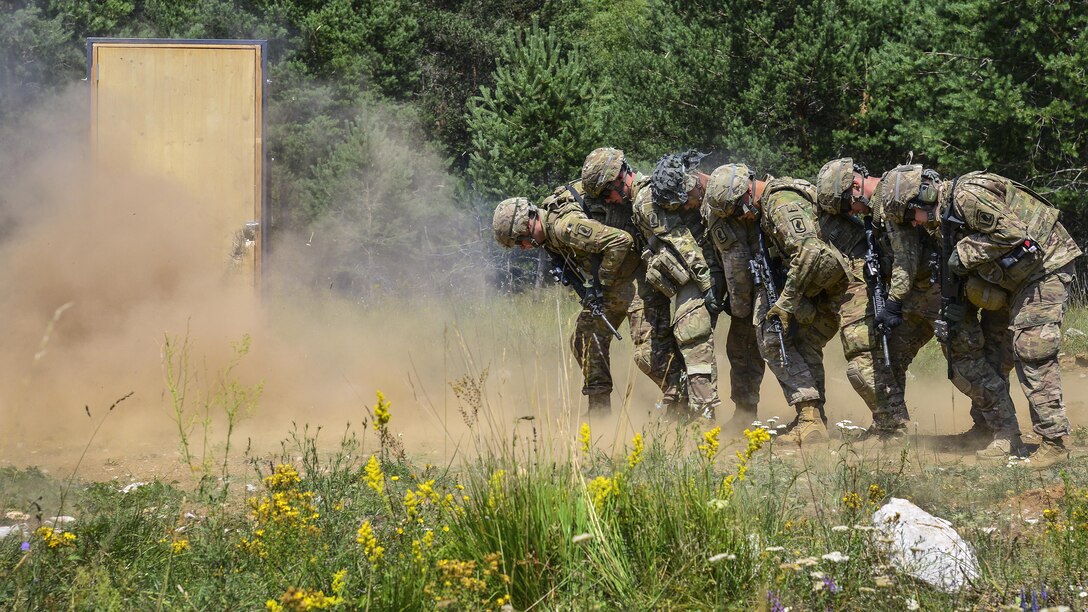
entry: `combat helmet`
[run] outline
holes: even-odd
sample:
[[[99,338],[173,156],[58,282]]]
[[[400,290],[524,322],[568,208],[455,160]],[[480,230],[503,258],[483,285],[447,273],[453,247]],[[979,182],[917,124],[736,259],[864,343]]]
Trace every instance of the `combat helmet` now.
[[[610,147],[602,147],[594,150],[585,159],[581,173],[581,180],[586,193],[592,197],[599,197],[604,190],[620,176],[622,171],[628,166],[623,151],[619,149]]]
[[[704,216],[711,214],[724,218],[739,216],[750,210],[755,211],[754,204],[752,196],[742,205],[741,201],[751,192],[755,175],[754,171],[744,164],[732,163],[717,167],[711,174],[707,184],[706,191],[703,201],[703,210]]]
[[[859,174],[864,178],[868,178],[868,171],[860,164],[855,163],[852,158],[847,157],[834,160],[825,164],[818,173],[816,181],[818,207],[827,214],[840,214],[850,210],[852,198],[852,189],[855,172]]]
[[[674,210],[686,204],[691,190],[695,187],[698,179],[695,170],[706,155],[693,150],[678,154],[668,154],[663,156],[658,160],[651,178],[650,186],[654,202],[667,210]]]
[[[494,212],[493,221],[493,229],[497,243],[510,249],[518,244],[519,239],[529,234],[530,217],[535,215],[536,207],[532,205],[528,199],[523,197],[513,197],[504,200],[498,204]]]
[[[926,210],[929,217],[935,218],[938,199],[938,184],[941,178],[933,169],[925,169],[919,164],[898,166],[884,175],[876,191],[880,194],[879,210],[884,220],[899,223],[907,221],[912,209],[919,208]]]

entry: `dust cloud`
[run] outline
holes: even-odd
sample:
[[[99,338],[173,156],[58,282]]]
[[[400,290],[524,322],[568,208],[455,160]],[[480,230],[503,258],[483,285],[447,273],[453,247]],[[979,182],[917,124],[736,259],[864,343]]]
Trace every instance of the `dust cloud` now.
[[[278,233],[284,246],[265,262],[264,295],[257,296],[204,211],[207,207],[181,185],[118,152],[88,150],[88,92],[82,88],[50,101],[8,131],[0,158],[0,216],[5,222],[0,234],[0,319],[5,330],[0,348],[0,465],[40,465],[63,475],[78,466],[81,477],[148,477],[175,471],[179,466],[181,438],[174,411],[183,394],[183,420],[193,454],[222,457],[228,429],[221,405],[204,409],[234,359],[239,361],[229,380],[243,387],[264,386],[259,403],[232,434],[233,452],[250,445],[254,456],[278,452],[293,430],[322,428],[318,443],[333,447],[347,426],[362,434],[378,389],[392,402],[392,428],[408,453],[444,461],[480,448],[483,433],[507,436],[522,422],[539,428],[555,405],[576,405],[580,379],[566,352],[566,338],[574,318],[569,297],[556,291],[551,302],[497,303],[486,293],[483,270],[459,274],[458,293],[423,294],[362,305],[314,285],[303,237]],[[163,366],[179,366],[179,346],[188,346],[185,393],[169,393]],[[250,353],[240,357],[233,348],[248,334]],[[408,278],[435,271],[402,269]],[[537,311],[552,316],[545,324],[535,320]],[[561,336],[554,335],[556,317],[563,319]],[[523,330],[540,329],[533,344]],[[363,445],[375,445],[371,431]]]
[[[248,445],[253,457],[276,455],[293,430],[314,435],[320,426],[319,447],[333,448],[347,427],[363,437],[364,453],[375,448],[374,431],[364,429],[379,389],[392,403],[391,429],[411,457],[438,464],[491,449],[495,440],[519,439],[563,451],[572,444],[582,417],[581,376],[567,346],[577,309],[569,292],[557,286],[530,296],[489,296],[483,272],[458,295],[407,297],[371,305],[348,300],[296,277],[315,265],[306,259],[305,236],[279,235],[286,245],[266,263],[264,296],[259,297],[241,278],[236,265],[183,188],[137,164],[106,174],[89,159],[86,90],[78,90],[50,101],[11,131],[0,155],[0,285],[0,417],[0,465],[40,465],[64,477],[77,467],[83,479],[148,478],[182,473],[178,425],[172,420],[177,402],[165,385],[166,341],[189,344],[184,420],[192,425],[192,452],[222,459],[227,431],[222,408],[201,409],[233,359],[240,358],[230,380],[244,387],[264,385],[259,403],[231,436],[235,457]],[[659,419],[656,388],[633,365],[629,339],[613,345],[614,417],[594,428],[595,437],[620,449],[631,436]],[[922,433],[953,433],[969,427],[968,402],[936,375],[912,382],[907,395],[912,414]],[[827,346],[829,418],[868,425],[867,411],[847,381],[838,339]],[[791,417],[773,375],[765,376],[759,417]],[[1074,423],[1083,422],[1086,379],[1079,372],[1067,372],[1067,395]],[[721,355],[719,377],[723,399],[728,398],[728,364]],[[252,339],[250,353],[238,358],[233,347],[246,334]],[[1027,432],[1026,401],[1015,391],[1022,425]],[[727,399],[719,422],[731,415]],[[717,330],[723,347],[725,326]]]

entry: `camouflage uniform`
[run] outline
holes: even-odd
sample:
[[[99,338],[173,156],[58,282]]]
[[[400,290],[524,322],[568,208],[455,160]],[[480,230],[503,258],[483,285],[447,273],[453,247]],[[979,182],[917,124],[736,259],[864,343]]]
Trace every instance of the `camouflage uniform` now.
[[[843,194],[851,189],[854,172],[853,160],[848,157],[827,163],[821,170],[817,177],[818,201],[818,222],[821,236],[844,256],[849,270],[845,292],[838,306],[841,339],[847,364],[847,376],[854,389],[863,399],[873,415],[873,426],[877,432],[891,432],[904,428],[909,419],[901,384],[884,358],[881,337],[877,334],[868,282],[865,276],[865,259],[868,248],[865,226],[861,220],[845,212]]]
[[[671,206],[655,196],[652,188],[643,188],[635,197],[633,207],[634,219],[646,240],[647,249],[642,253],[648,269],[648,281],[655,284],[658,290],[672,297],[672,332],[683,359],[691,412],[713,419],[720,402],[717,391],[717,377],[713,338],[713,318],[705,306],[704,296],[713,287],[710,272],[699,238],[706,236],[698,208],[685,209]]]
[[[722,279],[724,286],[724,310],[730,318],[726,341],[726,354],[730,364],[730,396],[737,409],[737,418],[745,420],[756,416],[761,384],[765,371],[765,361],[752,357],[760,353],[755,324],[751,321],[756,290],[749,263],[759,251],[757,222],[725,215],[721,206],[727,198],[725,193],[737,171],[732,164],[717,168],[710,174],[701,212],[707,227],[706,233],[716,257],[708,258],[712,279]],[[742,166],[741,175],[747,175],[747,168]]]
[[[1031,190],[1010,180],[990,173],[975,172],[943,184],[942,208],[950,206],[952,216],[963,223],[955,235],[955,253],[950,259],[950,268],[987,282],[1007,292],[1007,305],[1000,309],[1006,311],[1013,337],[1014,366],[1028,402],[1034,431],[1048,441],[1060,440],[1070,432],[1063,402],[1058,354],[1061,337],[1060,327],[1068,302],[1068,287],[1073,275],[1073,260],[1083,253],[1059,220],[1060,212]]]
[[[642,305],[636,301],[634,279],[641,264],[632,236],[626,231],[612,227],[588,216],[589,210],[579,181],[558,188],[541,203],[539,215],[545,234],[544,248],[550,253],[556,254],[577,266],[585,277],[593,279],[596,255],[600,255],[597,276],[603,289],[603,313],[613,327],[618,327],[625,318],[634,320],[633,329],[642,315]],[[583,308],[576,321],[571,340],[572,350],[579,362],[584,376],[582,393],[588,396],[609,395],[613,388],[610,366],[610,348],[613,335],[604,322],[587,308]]]
[[[941,302],[940,286],[936,283],[931,258],[938,256],[939,248],[934,238],[924,230],[903,221],[902,212],[906,202],[917,195],[921,179],[922,166],[900,166],[884,174],[871,199],[875,225],[883,229],[892,257],[888,299],[902,304],[903,324],[893,329],[889,336],[889,349],[900,393],[905,391],[907,369],[919,351],[934,335]],[[1019,436],[1014,406],[1009,394],[1007,374],[995,367],[995,361],[1003,360],[1003,339],[1007,334],[999,327],[1000,317],[986,317],[987,326],[981,325],[977,307],[969,304],[964,321],[953,327],[950,341],[941,345],[952,366],[954,386],[971,399],[971,414],[976,423],[981,422],[999,439]]]
[[[776,376],[790,406],[813,403],[825,422],[825,375],[822,350],[838,330],[837,305],[842,303],[847,283],[847,265],[841,254],[820,236],[815,203],[815,188],[805,181],[784,177],[768,181],[760,200],[760,228],[767,240],[767,246],[773,259],[779,260],[785,268],[778,301],[774,305],[767,303],[765,291],[757,291],[753,315],[762,356]],[[766,319],[773,305],[789,313],[796,322],[786,338],[787,367],[782,361],[778,339]]]
[[[647,281],[645,264],[640,257],[638,266],[633,273],[633,297],[626,310],[633,344],[634,359],[638,368],[652,380],[662,392],[662,404],[667,407],[685,406],[688,400],[687,390],[683,382],[683,359],[672,333],[669,308],[670,301]],[[648,189],[649,178],[640,174],[635,175],[632,188],[620,204],[609,204],[599,198],[602,184],[610,182],[625,164],[622,150],[610,148],[598,148],[588,155],[582,170],[582,184],[585,184],[586,202],[590,217],[606,225],[628,232],[634,240],[634,253],[641,253],[644,248],[644,241],[641,233],[633,223],[632,204],[637,194]]]

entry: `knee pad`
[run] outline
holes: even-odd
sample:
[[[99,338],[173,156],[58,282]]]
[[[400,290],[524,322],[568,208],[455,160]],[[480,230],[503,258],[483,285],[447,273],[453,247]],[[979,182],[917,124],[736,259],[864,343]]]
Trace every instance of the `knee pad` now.
[[[1047,323],[1042,325],[1020,329],[1015,332],[1013,346],[1016,355],[1022,362],[1033,363],[1045,361],[1055,358],[1059,351],[1061,339],[1060,323]]]
[[[674,326],[674,335],[680,347],[687,347],[701,342],[710,337],[712,330],[710,314],[705,309],[701,307],[692,310],[678,318]]]

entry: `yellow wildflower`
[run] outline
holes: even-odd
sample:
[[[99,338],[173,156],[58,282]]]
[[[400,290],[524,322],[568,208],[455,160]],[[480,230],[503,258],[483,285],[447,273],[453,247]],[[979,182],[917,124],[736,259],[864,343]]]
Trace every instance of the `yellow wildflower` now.
[[[384,394],[380,391],[376,391],[377,403],[374,409],[374,429],[380,433],[384,434],[391,418],[391,414],[389,410],[391,403],[386,400]]]
[[[316,591],[312,589],[300,589],[291,587],[280,597],[279,604],[273,600],[266,601],[266,609],[273,612],[288,611],[300,611],[324,609],[338,606],[343,603],[343,599],[337,595],[327,596],[321,591]]]
[[[277,465],[273,473],[263,479],[264,484],[272,491],[281,491],[291,489],[301,482],[298,472],[291,464],[281,464]]]
[[[506,475],[506,471],[501,469],[495,471],[490,477],[488,483],[489,490],[488,503],[489,508],[496,509],[505,499],[505,493],[504,480]]]
[[[629,468],[633,468],[642,462],[644,447],[644,442],[641,433],[636,433],[632,440],[633,448],[627,459]]]
[[[365,520],[357,531],[357,542],[362,545],[370,563],[376,565],[379,563],[384,553],[384,547],[379,545],[369,520]]]
[[[852,491],[845,494],[841,499],[841,501],[846,508],[853,510],[859,509],[861,506],[861,497],[855,492]]]
[[[59,531],[49,526],[41,526],[34,533],[51,549],[61,548],[74,546],[76,539],[76,535],[72,533]]]
[[[713,461],[719,451],[720,444],[719,437],[721,430],[720,426],[708,431],[703,434],[704,443],[697,447],[708,461]]]
[[[583,422],[580,427],[579,436],[582,452],[584,453],[589,451],[591,443],[591,430],[589,424],[585,422]]]
[[[870,504],[875,505],[881,502],[886,495],[885,490],[878,484],[875,483],[870,485],[868,492],[868,496]]]
[[[180,539],[172,542],[171,547],[172,552],[176,554],[187,550],[190,548],[190,544],[188,540],[184,539]]]
[[[595,508],[599,508],[612,494],[618,493],[618,485],[613,479],[599,475],[586,486]]]
[[[333,573],[331,589],[334,595],[340,595],[343,591],[345,587],[347,573],[349,572],[345,569]]]
[[[371,455],[364,469],[366,485],[379,494],[383,494],[384,488],[384,475],[382,471],[380,463],[375,455]]]

